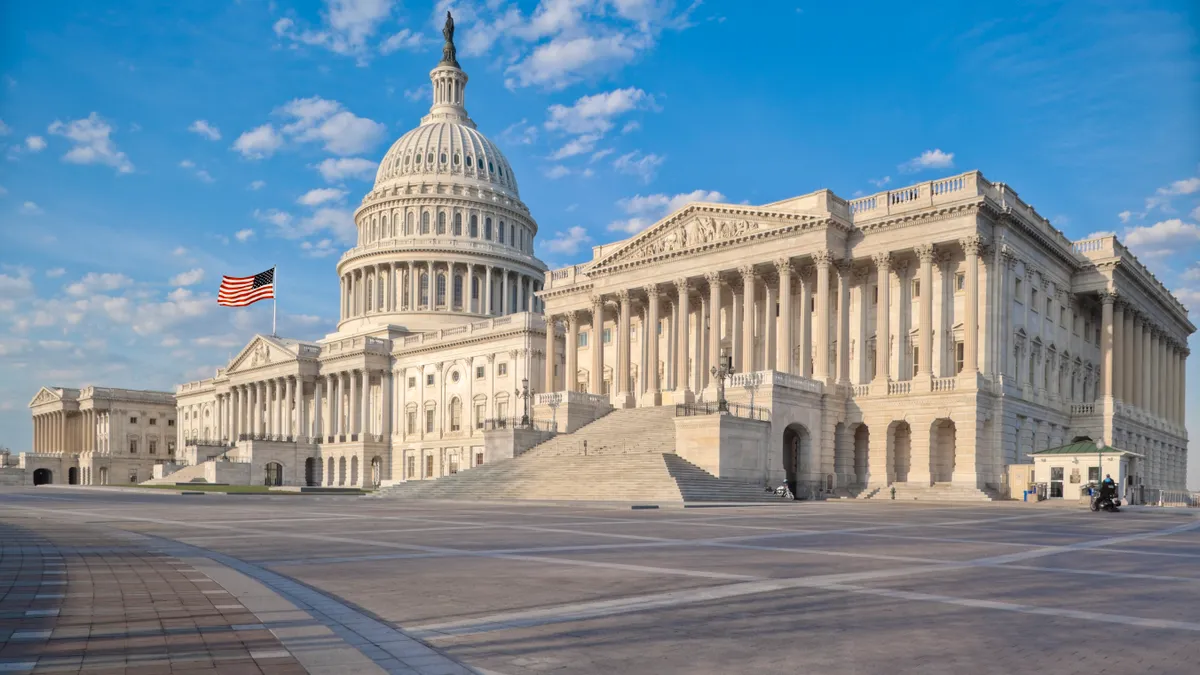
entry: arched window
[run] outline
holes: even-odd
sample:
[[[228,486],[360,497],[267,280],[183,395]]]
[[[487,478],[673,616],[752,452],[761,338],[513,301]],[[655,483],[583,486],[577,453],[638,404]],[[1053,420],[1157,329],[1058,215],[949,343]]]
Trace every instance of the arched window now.
[[[479,280],[476,276],[472,276],[471,281],[471,300],[479,300]]]
[[[505,243],[505,226],[504,221],[499,221],[498,228],[498,242],[502,244]]]
[[[365,286],[366,297],[365,300],[365,305],[368,310],[372,309],[373,307],[372,301],[374,296],[373,293],[374,287],[373,289],[374,283],[366,283]]]
[[[377,280],[377,296],[379,308],[381,311],[386,309],[385,305],[385,292],[387,285],[384,278],[381,274]]]
[[[335,460],[332,456],[327,461],[328,467],[326,474],[326,485],[331,486],[334,484],[335,472]]]
[[[264,484],[267,486],[281,486],[283,477],[282,472],[283,467],[278,462],[268,462],[265,467],[265,477]]]
[[[426,211],[422,213],[421,230],[421,234],[425,235],[430,233],[430,213]]]
[[[492,240],[492,221],[490,217],[485,218],[484,238],[487,240]]]
[[[439,273],[437,277],[437,294],[436,298],[438,306],[444,306],[446,303],[446,275],[443,273]]]
[[[346,457],[341,457],[338,461],[338,485],[340,486],[345,485],[346,479]]]
[[[414,234],[414,215],[411,211],[407,213],[405,233],[406,235],[410,235]]]
[[[461,213],[456,213],[454,217],[453,236],[462,236],[462,217]]]
[[[524,236],[525,230],[523,227],[518,229],[519,237],[519,243],[518,245],[520,250],[524,251],[525,247],[525,238]]]
[[[385,237],[394,236],[394,233],[389,232],[388,226],[389,222],[387,214],[383,215],[381,220],[382,226],[382,236]]]
[[[446,214],[443,212],[439,212],[437,220],[437,234],[442,235],[446,234]]]
[[[463,278],[459,275],[455,275],[454,280],[453,302],[456,309],[462,308],[463,298]]]
[[[429,278],[428,273],[422,272],[420,276],[419,287],[419,303],[423,306],[428,305],[429,299]]]
[[[451,400],[450,407],[450,432],[458,431],[461,429],[462,405],[461,400],[456,397]]]
[[[359,463],[357,455],[351,457],[350,464],[351,464],[350,477],[350,485],[357,485],[359,477]]]
[[[479,234],[478,227],[478,217],[474,214],[470,216],[470,225],[469,236],[473,238],[478,238]]]

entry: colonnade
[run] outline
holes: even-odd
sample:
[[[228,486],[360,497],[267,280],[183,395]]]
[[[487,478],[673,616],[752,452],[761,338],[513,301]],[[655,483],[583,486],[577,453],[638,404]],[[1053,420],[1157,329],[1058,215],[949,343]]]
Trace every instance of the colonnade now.
[[[502,266],[463,262],[434,260],[393,262],[368,264],[348,271],[341,278],[341,320],[374,313],[408,311],[427,311],[466,312],[494,316],[523,311],[541,311],[541,301],[533,295],[541,289],[542,282],[539,277]]]
[[[342,442],[359,439],[360,434],[384,436],[390,433],[390,417],[387,412],[391,395],[391,370],[353,369],[344,371],[320,374],[312,378],[303,378],[293,375],[270,378],[250,383],[231,385],[228,392],[217,394],[217,427],[222,438],[276,440],[292,439],[303,442],[310,439],[327,442]],[[371,411],[378,407],[373,397],[372,381],[379,382],[383,414],[380,425],[373,424]]]
[[[1150,316],[1117,294],[1108,292],[1102,294],[1102,323],[1101,344],[1103,363],[1100,395],[1133,407],[1176,426],[1185,425],[1184,405],[1186,386],[1185,362],[1190,352],[1184,344],[1176,340],[1156,324]]]
[[[33,450],[38,453],[56,453],[65,451],[67,443],[67,411],[54,411],[33,416],[34,427]]]

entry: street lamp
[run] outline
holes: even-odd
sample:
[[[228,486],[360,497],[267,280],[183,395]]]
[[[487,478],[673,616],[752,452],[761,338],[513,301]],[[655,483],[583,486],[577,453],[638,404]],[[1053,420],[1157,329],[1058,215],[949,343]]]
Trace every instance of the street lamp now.
[[[521,427],[528,427],[530,423],[529,414],[529,401],[533,395],[528,386],[529,381],[528,378],[523,378],[521,384],[523,386],[515,391],[516,398],[524,400],[523,415],[521,419]]]
[[[562,401],[562,392],[557,392],[549,395],[547,398],[547,403],[552,412],[552,427],[551,431],[557,432],[556,412]]]
[[[1096,488],[1098,492],[1103,480],[1102,476],[1103,472],[1103,452],[1105,445],[1102,437],[1096,441],[1096,443],[1098,454],[1098,471]]]
[[[718,413],[728,413],[728,405],[725,395],[725,391],[724,380],[730,377],[734,374],[734,370],[732,356],[727,354],[723,348],[718,358],[718,365],[711,368],[710,373],[716,381],[717,385]]]

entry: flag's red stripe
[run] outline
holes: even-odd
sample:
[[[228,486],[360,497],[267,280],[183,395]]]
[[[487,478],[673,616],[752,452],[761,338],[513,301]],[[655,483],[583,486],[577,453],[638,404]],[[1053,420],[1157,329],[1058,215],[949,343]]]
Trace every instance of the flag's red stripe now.
[[[236,307],[248,305],[260,300],[275,298],[271,288],[265,288],[265,292],[258,292],[242,297],[231,299],[218,298],[218,304],[224,306],[229,306]]]
[[[243,298],[255,296],[262,296],[273,297],[273,287],[263,287],[256,290],[239,293],[218,293],[218,299],[223,300],[239,300]]]

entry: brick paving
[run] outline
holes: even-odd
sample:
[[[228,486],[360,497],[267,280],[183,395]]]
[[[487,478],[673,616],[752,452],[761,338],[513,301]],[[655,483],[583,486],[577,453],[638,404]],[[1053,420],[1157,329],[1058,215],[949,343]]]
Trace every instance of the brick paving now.
[[[0,673],[85,673],[89,675],[154,674],[292,675],[307,672],[274,635],[252,613],[216,583],[182,561],[135,544],[114,541],[110,533],[81,525],[15,517],[7,513],[0,522]]]

